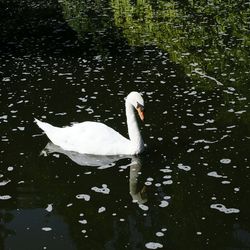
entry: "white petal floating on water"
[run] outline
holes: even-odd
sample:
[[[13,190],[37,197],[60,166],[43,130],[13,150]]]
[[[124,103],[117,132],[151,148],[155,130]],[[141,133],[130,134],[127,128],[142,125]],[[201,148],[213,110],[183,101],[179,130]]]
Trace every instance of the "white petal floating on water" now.
[[[68,114],[64,112],[59,112],[61,113],[55,113],[56,116],[63,116]]]
[[[165,236],[163,235],[165,234],[161,232],[157,232],[156,235],[156,236],[161,237]]]
[[[67,72],[63,73],[59,73],[58,76],[71,76],[73,74],[70,72]]]
[[[149,207],[145,205],[141,204],[139,204],[139,206],[142,210],[147,211],[149,210]]]
[[[7,200],[13,198],[9,195],[2,195],[1,197],[0,195],[0,200]]]
[[[78,98],[79,100],[83,102],[87,102],[88,100],[85,98]]]
[[[52,204],[48,204],[47,208],[45,209],[46,211],[50,212],[54,209],[53,208]]]
[[[148,176],[147,181],[152,182],[154,179],[150,177],[149,178]]]
[[[201,140],[197,140],[193,142],[193,145],[195,145],[199,143],[213,144],[218,142],[218,140],[212,141],[205,140],[203,139],[199,139]],[[220,138],[223,139],[225,138]]]
[[[215,120],[213,119],[207,119],[206,122],[209,123],[214,123]]]
[[[214,131],[218,129],[215,127],[208,127],[210,128],[205,128],[206,131]]]
[[[0,120],[7,120],[8,115],[7,117],[7,115],[2,115],[4,116],[0,116]]]
[[[191,169],[191,167],[186,165],[184,165],[181,163],[177,165],[178,168],[185,171],[190,171]]]
[[[232,182],[228,181],[223,181],[220,183],[225,184],[230,184]]]
[[[163,245],[159,243],[153,242],[149,242],[145,244],[145,247],[148,249],[154,249],[163,248]]]
[[[234,92],[235,90],[236,89],[232,87],[228,87],[228,90]]]
[[[163,181],[163,185],[169,185],[173,184],[173,180],[166,180],[168,181]]]
[[[76,195],[76,198],[79,199],[84,199],[85,201],[89,201],[90,199],[90,195],[84,194],[80,194]]]
[[[101,213],[106,211],[106,208],[105,207],[101,207],[98,209],[98,213]]]
[[[226,214],[239,213],[240,211],[239,209],[233,208],[227,208],[222,204],[212,204],[210,207],[210,208],[215,209]]]
[[[9,180],[5,180],[0,182],[0,186],[4,186],[8,184],[8,183],[12,181]]]
[[[207,175],[212,177],[219,178],[227,178],[227,176],[220,175],[215,171],[211,171],[213,172],[209,172]]]
[[[81,224],[87,224],[87,220],[84,219],[82,220],[77,221]]]
[[[90,114],[94,113],[94,110],[93,109],[89,107],[89,108],[84,109],[89,113],[87,114]]]
[[[193,91],[188,94],[189,95],[196,95],[197,93],[197,91]]]
[[[220,163],[224,164],[228,164],[231,163],[231,159],[222,159],[221,158]]]
[[[163,208],[168,206],[169,204],[169,202],[165,200],[162,200],[159,206],[160,207],[162,207]]]
[[[4,82],[9,82],[10,81],[10,77],[5,77],[1,80]]]
[[[248,111],[245,110],[243,110],[235,112],[235,114],[242,114]]]
[[[160,169],[161,172],[166,173],[171,173],[173,171],[170,169],[166,168],[164,169]]]
[[[199,127],[200,126],[204,126],[204,123],[194,123],[192,124]]]
[[[108,188],[106,184],[103,184],[101,188],[96,187],[92,187],[91,190],[92,190],[99,193],[108,194],[110,193],[110,189]]]
[[[162,177],[165,179],[171,179],[172,176],[170,175],[166,175]]]
[[[6,169],[9,171],[13,171],[14,168],[11,166]]]

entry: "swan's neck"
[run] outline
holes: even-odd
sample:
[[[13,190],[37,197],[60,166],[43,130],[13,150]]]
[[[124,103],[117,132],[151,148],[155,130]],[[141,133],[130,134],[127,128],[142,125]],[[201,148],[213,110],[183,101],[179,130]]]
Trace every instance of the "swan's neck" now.
[[[134,111],[134,107],[127,101],[126,102],[126,110],[127,122],[129,138],[132,143],[133,147],[135,147],[135,150],[138,150],[138,153],[142,151],[144,147],[144,143],[139,129],[138,126]]]

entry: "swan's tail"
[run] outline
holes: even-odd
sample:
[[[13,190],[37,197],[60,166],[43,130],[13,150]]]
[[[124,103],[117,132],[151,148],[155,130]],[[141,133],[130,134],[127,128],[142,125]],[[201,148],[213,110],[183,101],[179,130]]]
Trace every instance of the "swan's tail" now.
[[[55,127],[45,122],[43,122],[35,118],[34,120],[41,129],[46,133],[52,129]]]
[[[40,121],[37,119],[35,119],[35,121],[40,128],[44,131],[47,136],[53,143],[57,145],[61,143],[61,129],[57,127],[51,125],[45,122]]]

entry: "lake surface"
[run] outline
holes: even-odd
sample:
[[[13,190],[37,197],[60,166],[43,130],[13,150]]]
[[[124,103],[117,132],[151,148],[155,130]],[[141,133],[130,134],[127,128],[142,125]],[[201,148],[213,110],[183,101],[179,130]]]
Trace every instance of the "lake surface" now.
[[[134,1],[121,0],[103,1],[29,1],[3,1],[0,13],[0,140],[0,249],[7,249],[173,249],[250,249],[250,215],[249,210],[250,184],[250,117],[249,112],[250,82],[250,41],[249,24],[250,2],[238,3],[211,1],[205,4],[201,1]],[[145,123],[139,123],[147,149],[142,155],[133,157],[88,157],[72,152],[64,151],[51,143],[34,122],[34,117],[60,127],[87,120],[103,122],[127,137],[124,99],[131,90],[142,92],[146,104]],[[90,161],[99,161],[99,166],[88,166]]]

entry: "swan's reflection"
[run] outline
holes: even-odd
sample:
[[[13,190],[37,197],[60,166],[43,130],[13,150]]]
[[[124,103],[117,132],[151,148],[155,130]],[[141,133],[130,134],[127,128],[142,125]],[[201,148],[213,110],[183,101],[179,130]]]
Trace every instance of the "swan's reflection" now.
[[[146,188],[145,184],[142,188],[139,188],[138,183],[138,178],[142,167],[141,160],[139,157],[132,156],[134,157],[131,158],[130,171],[129,187],[131,198],[132,196],[133,201],[137,202],[139,204],[143,204],[147,202],[147,197]]]
[[[126,156],[122,155],[112,156],[103,156],[93,155],[81,154],[76,152],[63,150],[62,148],[50,142],[49,142],[41,152],[41,156],[42,155],[46,156],[50,154],[57,153],[63,154],[69,157],[73,161],[77,164],[83,166],[95,166],[99,169],[104,169],[110,167],[115,166],[117,161],[122,159],[126,159],[130,158],[132,162],[126,166],[130,166],[130,171],[129,186],[130,194],[134,202],[136,202],[139,204],[143,204],[147,202],[147,198],[146,187],[145,185],[139,189],[138,184],[138,179],[142,166],[141,159],[137,156]]]
[[[41,152],[41,156],[42,155],[46,156],[50,154],[57,153],[63,154],[67,156],[73,161],[77,164],[81,166],[94,166],[100,168],[98,169],[102,169],[114,166],[116,161],[117,161],[124,158],[124,156],[118,156],[120,155],[114,156],[101,156],[97,155],[81,154],[73,151],[69,151],[65,150],[58,146],[50,142],[49,142]]]

